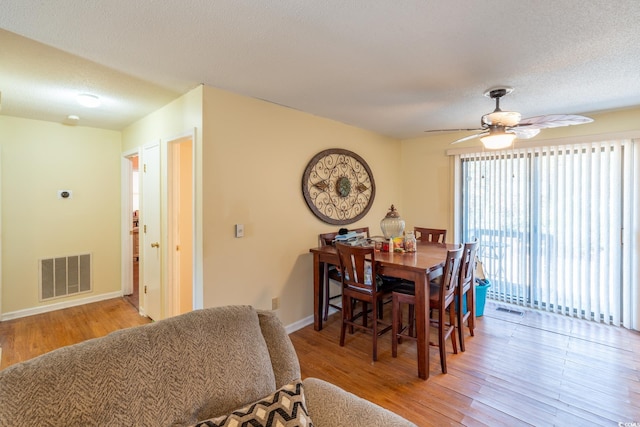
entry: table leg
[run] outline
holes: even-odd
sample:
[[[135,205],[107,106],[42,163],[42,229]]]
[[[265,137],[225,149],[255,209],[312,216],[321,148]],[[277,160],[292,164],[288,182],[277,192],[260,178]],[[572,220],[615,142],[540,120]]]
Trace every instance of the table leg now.
[[[429,376],[429,305],[428,300],[429,296],[428,285],[425,274],[418,274],[415,281],[415,310],[416,322],[417,344],[418,374],[419,378],[426,380]]]
[[[319,255],[314,253],[313,257],[314,297],[314,330],[318,331],[322,330],[323,304],[328,302],[324,302],[324,275],[323,271],[324,263],[320,261]]]

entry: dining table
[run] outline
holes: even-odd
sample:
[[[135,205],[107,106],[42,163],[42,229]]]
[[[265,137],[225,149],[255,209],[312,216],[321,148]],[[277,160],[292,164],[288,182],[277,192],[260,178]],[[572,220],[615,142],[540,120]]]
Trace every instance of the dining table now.
[[[415,252],[375,252],[375,260],[377,264],[377,272],[383,275],[413,281],[415,285],[415,308],[417,343],[418,375],[421,379],[429,379],[429,281],[437,270],[442,268],[445,264],[447,251],[451,249],[457,249],[460,245],[439,243],[431,243],[418,241]],[[324,276],[325,264],[339,265],[336,247],[330,245],[309,249],[313,256],[314,306],[314,329],[318,331],[322,329],[322,321],[324,289],[326,281]]]

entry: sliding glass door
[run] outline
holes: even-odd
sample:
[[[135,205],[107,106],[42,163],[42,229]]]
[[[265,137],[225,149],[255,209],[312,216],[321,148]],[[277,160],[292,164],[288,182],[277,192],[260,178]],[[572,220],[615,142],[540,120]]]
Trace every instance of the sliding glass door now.
[[[624,187],[630,185],[630,141],[609,141],[599,143],[543,147],[461,155],[462,188],[461,196],[462,239],[467,242],[477,236],[481,245],[479,258],[492,285],[488,292],[489,298],[619,325],[622,318],[623,277],[622,234],[625,208],[630,202]]]

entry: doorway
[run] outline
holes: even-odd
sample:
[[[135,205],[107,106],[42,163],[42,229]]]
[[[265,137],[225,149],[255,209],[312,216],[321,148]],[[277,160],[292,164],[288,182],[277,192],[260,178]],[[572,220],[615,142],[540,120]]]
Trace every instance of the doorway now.
[[[167,306],[167,312],[174,316],[194,310],[194,284],[194,170],[193,139],[192,135],[187,135],[167,142],[168,169],[168,241],[169,293],[170,297]]]
[[[131,241],[131,268],[132,272],[131,285],[131,294],[125,295],[125,299],[132,304],[135,308],[139,310],[139,263],[140,259],[139,250],[139,211],[140,207],[139,203],[140,199],[139,184],[139,156],[136,155],[129,157],[131,164],[130,197],[131,205],[130,209]]]
[[[198,207],[197,197],[201,197],[199,183],[201,166],[197,159],[195,130],[177,136],[143,146],[137,150],[123,153],[122,173],[122,282],[123,293],[137,307],[140,314],[157,320],[201,308],[203,296],[202,281],[202,237],[198,231],[201,226],[201,211]],[[134,220],[139,224],[139,244],[134,243]],[[138,297],[135,292],[135,284],[138,284]]]

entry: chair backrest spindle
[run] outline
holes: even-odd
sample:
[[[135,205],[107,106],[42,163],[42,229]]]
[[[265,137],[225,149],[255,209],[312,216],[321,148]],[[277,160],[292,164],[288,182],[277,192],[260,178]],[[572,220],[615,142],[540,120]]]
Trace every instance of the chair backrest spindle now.
[[[463,248],[450,250],[447,252],[447,256],[440,285],[440,301],[446,301],[452,298],[458,285],[458,279],[460,272],[461,262],[463,254]]]
[[[461,290],[471,286],[474,280],[475,265],[475,261],[479,243],[476,238],[474,242],[465,243],[463,255],[461,263],[459,279],[459,286]]]

